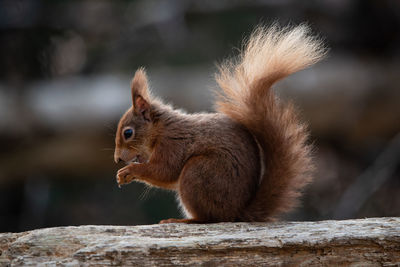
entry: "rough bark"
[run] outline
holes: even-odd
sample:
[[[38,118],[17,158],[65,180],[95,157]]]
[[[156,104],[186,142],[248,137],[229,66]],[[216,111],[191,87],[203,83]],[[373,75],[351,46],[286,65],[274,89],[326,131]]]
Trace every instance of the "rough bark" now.
[[[75,226],[41,229],[20,233],[0,233],[0,266],[56,265],[79,266],[135,265],[140,266],[168,266],[172,265],[193,266],[233,266],[237,265],[250,266],[281,265],[323,266],[330,265],[373,266],[400,266],[400,218],[372,218],[359,220],[308,222],[250,223],[227,223],[196,225],[173,224],[165,225],[131,226]]]

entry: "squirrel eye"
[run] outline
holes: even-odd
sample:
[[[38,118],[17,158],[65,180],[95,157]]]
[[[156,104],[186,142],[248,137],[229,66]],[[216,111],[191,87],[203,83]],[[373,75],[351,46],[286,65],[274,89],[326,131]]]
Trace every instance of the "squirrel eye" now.
[[[131,129],[128,129],[124,130],[123,134],[125,139],[129,139],[133,134],[133,130]]]

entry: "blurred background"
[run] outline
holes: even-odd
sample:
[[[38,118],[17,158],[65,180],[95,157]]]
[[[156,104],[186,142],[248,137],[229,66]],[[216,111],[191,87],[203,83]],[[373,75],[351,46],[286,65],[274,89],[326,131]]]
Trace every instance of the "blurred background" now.
[[[94,224],[132,225],[157,223],[161,219],[180,216],[173,193],[133,183],[118,189],[114,175],[120,166],[113,163],[114,134],[119,117],[130,105],[130,79],[138,66],[146,66],[154,93],[171,103],[190,112],[213,111],[213,97],[215,64],[227,57],[235,55],[242,39],[258,24],[277,21],[282,25],[308,22],[316,35],[323,37],[330,48],[329,57],[324,61],[277,84],[276,89],[283,99],[292,99],[301,111],[303,119],[309,122],[317,167],[314,183],[308,186],[302,199],[302,206],[285,218],[292,220],[318,220],[400,215],[400,2],[395,0],[345,0],[305,1],[283,0],[251,1],[126,0],[122,1],[29,1],[0,1],[0,232],[19,231],[52,226]]]

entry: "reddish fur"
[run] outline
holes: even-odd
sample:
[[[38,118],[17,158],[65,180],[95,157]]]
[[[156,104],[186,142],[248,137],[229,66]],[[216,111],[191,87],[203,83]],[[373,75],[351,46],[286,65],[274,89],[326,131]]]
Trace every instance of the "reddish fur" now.
[[[223,91],[217,106],[219,113],[211,114],[187,114],[177,111],[153,98],[149,92],[147,79],[143,69],[137,71],[132,82],[132,106],[119,121],[116,138],[115,160],[129,162],[139,154],[139,163],[131,163],[118,171],[117,180],[120,185],[136,180],[156,186],[177,191],[180,201],[189,218],[181,220],[173,219],[161,221],[163,223],[178,222],[191,223],[231,221],[268,221],[289,210],[294,206],[301,190],[311,179],[310,172],[312,168],[310,152],[311,148],[306,144],[307,134],[305,126],[299,123],[292,105],[280,103],[270,88],[276,81],[315,62],[323,56],[323,50],[319,42],[307,35],[307,29],[303,26],[291,29],[278,30],[275,26],[269,29],[260,28],[255,31],[237,62],[229,62],[221,68],[217,80]],[[126,128],[134,128],[135,136],[126,140],[122,133]],[[261,178],[261,159],[265,169]]]

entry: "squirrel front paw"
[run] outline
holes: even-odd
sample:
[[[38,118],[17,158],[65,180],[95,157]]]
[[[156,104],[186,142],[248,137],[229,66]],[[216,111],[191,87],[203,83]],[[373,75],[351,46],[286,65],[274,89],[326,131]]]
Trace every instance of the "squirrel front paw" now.
[[[118,170],[116,179],[119,187],[124,184],[128,184],[132,182],[135,178],[132,174],[130,168],[130,166],[128,165]]]

